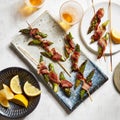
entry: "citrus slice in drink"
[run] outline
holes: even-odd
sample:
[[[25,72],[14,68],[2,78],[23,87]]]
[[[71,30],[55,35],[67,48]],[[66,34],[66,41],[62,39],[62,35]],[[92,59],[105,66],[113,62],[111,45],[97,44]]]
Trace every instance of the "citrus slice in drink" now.
[[[20,80],[18,75],[16,75],[11,79],[10,83],[10,87],[12,91],[16,94],[22,94],[22,88],[21,90]]]
[[[0,104],[4,107],[8,108],[10,106],[8,100],[6,99],[5,92],[2,90],[4,89],[0,90]]]
[[[120,32],[116,31],[118,30],[112,29],[110,33],[112,41],[117,44],[120,44]]]
[[[37,96],[42,92],[40,90],[27,81],[26,81],[24,85],[24,88],[23,89],[26,95],[28,96],[35,97],[33,96]]]
[[[21,106],[23,106],[27,108],[28,106],[28,102],[27,98],[23,95],[21,94],[17,94],[17,96],[16,94],[12,100],[11,99],[12,102]]]
[[[3,84],[3,88],[2,91],[3,91],[6,98],[8,100],[12,99],[14,96],[14,95],[10,88],[5,84]]]

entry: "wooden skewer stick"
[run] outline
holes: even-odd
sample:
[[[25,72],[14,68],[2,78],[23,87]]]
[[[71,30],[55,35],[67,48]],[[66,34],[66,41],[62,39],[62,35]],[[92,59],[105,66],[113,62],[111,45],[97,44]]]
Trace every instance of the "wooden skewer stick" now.
[[[106,57],[104,53],[103,58],[104,56],[104,60],[106,63]]]
[[[109,37],[110,49],[110,68],[112,72],[112,43],[111,36]],[[110,21],[109,29],[111,32],[111,23],[112,25],[111,20],[111,0],[109,0],[109,7],[108,5],[109,11],[108,9],[109,13],[109,17]]]
[[[91,96],[89,91],[87,89],[87,92],[92,103],[93,100]]]
[[[90,1],[92,2],[92,7],[95,15],[95,11],[94,0]]]
[[[57,62],[66,73],[71,77],[71,75],[60,62]]]
[[[19,46],[17,48],[27,57],[37,66],[39,64],[28,52]]]
[[[30,29],[32,29],[32,27],[27,20],[26,22]]]

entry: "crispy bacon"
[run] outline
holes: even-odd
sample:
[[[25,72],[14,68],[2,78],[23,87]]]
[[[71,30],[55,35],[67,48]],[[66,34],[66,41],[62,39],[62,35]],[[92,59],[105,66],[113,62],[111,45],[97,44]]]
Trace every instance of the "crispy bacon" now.
[[[107,21],[106,21],[100,26],[98,28],[91,37],[91,43],[92,43],[99,40],[103,35],[104,34],[106,30],[106,26],[108,25],[109,21],[108,19]]]
[[[71,65],[72,71],[78,71],[78,62],[80,55],[80,48],[78,44],[75,46],[75,50],[71,56],[72,66]]]
[[[70,48],[71,48],[75,49],[75,45],[73,41],[73,39],[71,33],[68,34],[68,36],[67,34],[65,39],[67,44],[69,44]]]
[[[89,90],[91,86],[84,81],[82,87],[84,90],[88,91]]]
[[[41,46],[46,50],[48,50],[48,47],[52,44],[54,44],[50,41],[46,40],[42,40],[41,42]]]
[[[97,30],[99,25],[101,21],[101,19],[104,15],[104,10],[105,9],[102,8],[98,9],[98,10],[94,16],[91,21],[90,26],[88,30],[87,34],[91,33],[93,30]]]
[[[83,74],[79,73],[77,73],[76,78],[76,79],[83,80],[84,80]]]
[[[91,36],[91,38],[93,40],[93,42],[99,40],[105,32],[106,31],[106,29],[102,29],[101,27],[98,27],[98,29],[95,31],[95,33]],[[92,42],[92,41],[91,42]]]
[[[57,52],[56,52],[55,48],[52,48],[51,51],[52,56],[52,60],[57,61],[61,60],[62,56],[63,55],[61,55]]]
[[[100,40],[99,38],[98,45],[99,49],[98,47],[99,51],[98,49],[98,55],[97,59],[101,58],[105,51],[107,44],[107,40],[106,42],[105,38],[101,38]]]
[[[98,18],[101,19],[104,15],[104,10],[105,9],[101,8],[96,12],[98,13],[96,13]]]
[[[37,68],[38,68],[38,74],[43,74],[41,75],[45,74],[49,74],[49,71],[48,71],[46,66],[45,65],[44,61],[40,62],[40,63]]]
[[[72,53],[74,49],[69,47],[70,46],[66,44],[65,47],[65,49],[68,54]]]
[[[38,28],[32,28],[34,29],[30,29],[30,35],[31,37],[35,37],[39,31]]]
[[[77,63],[80,56],[80,52],[74,51],[74,52],[71,56],[71,60]]]
[[[64,88],[70,88],[74,85],[72,83],[67,80],[61,80],[61,87]]]
[[[65,54],[66,58],[68,58],[70,54],[74,51],[75,47],[75,43],[74,45],[72,34],[69,32],[70,33],[66,35],[65,40]]]
[[[78,71],[78,63],[73,62],[72,65],[72,71]]]
[[[60,84],[61,82],[59,79],[58,75],[54,72],[50,71],[49,75],[50,81],[54,82],[55,83]]]
[[[84,78],[83,74],[79,73],[77,73],[76,78],[81,81],[83,82],[82,88],[85,90],[89,90],[89,89],[92,85],[92,84],[91,80],[90,82],[86,82],[88,81]]]

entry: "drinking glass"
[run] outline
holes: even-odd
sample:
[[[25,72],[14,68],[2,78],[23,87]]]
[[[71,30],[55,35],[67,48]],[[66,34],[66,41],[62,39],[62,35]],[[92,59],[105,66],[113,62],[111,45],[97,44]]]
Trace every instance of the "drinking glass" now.
[[[83,9],[81,5],[79,5],[81,4],[73,0],[69,0],[69,1],[63,3],[61,7],[59,12],[60,14],[61,21],[59,23],[63,29],[67,31],[70,27],[79,22],[80,22],[81,19],[83,15]]]
[[[26,5],[30,7],[37,8],[41,8],[44,4],[45,0],[25,0]]]

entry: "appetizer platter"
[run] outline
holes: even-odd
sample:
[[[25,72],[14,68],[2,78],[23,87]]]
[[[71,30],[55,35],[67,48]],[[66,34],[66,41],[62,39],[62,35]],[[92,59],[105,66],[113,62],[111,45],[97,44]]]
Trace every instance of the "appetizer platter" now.
[[[109,9],[109,3],[107,2],[101,2],[99,3],[94,5],[95,10],[95,14],[92,6],[86,11],[82,19],[80,26],[80,36],[81,36],[84,43],[87,48],[92,52],[98,55],[97,57],[98,59],[101,58],[102,55],[109,55],[110,53],[110,45],[109,40],[110,30],[110,25],[111,23],[111,28],[114,29],[119,30],[118,28],[120,27],[119,24],[120,16],[118,16],[118,15],[120,11],[120,5],[113,2],[111,4],[111,22],[110,24]],[[112,43],[112,54],[114,54],[120,51],[120,45],[113,42]],[[100,50],[102,51],[101,55],[99,54]]]
[[[19,32],[20,33],[11,43],[11,44],[15,50],[17,50],[24,59],[28,61],[37,72],[37,73],[40,77],[39,81],[41,81],[46,85],[48,89],[58,101],[65,109],[66,111],[70,113],[71,112],[81,103],[87,98],[90,97],[91,100],[91,94],[95,91],[101,86],[108,80],[108,77],[102,73],[100,69],[87,58],[80,48],[80,46],[78,43],[74,43],[74,37],[71,32],[67,33],[63,30],[60,26],[51,16],[46,10],[42,15],[35,20],[31,25],[29,25],[25,28],[21,28]]]

